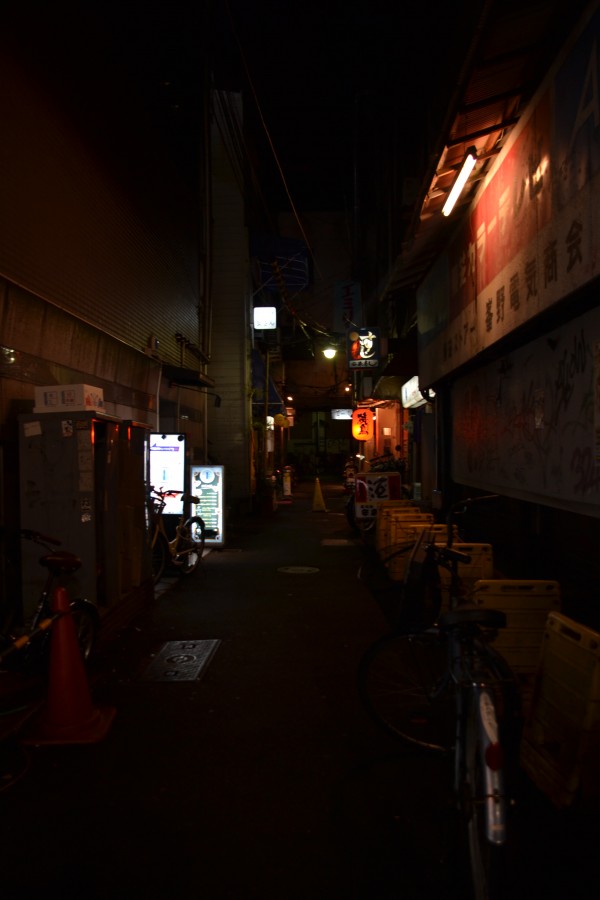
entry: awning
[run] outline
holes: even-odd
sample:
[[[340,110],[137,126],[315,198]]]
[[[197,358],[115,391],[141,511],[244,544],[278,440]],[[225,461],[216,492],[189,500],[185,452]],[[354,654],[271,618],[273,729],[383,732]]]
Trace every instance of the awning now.
[[[388,363],[382,368],[380,376],[376,382],[373,393],[373,398],[381,400],[402,400],[401,388],[403,384],[418,373],[418,353],[417,330],[413,329],[405,338],[388,339]]]
[[[403,376],[383,376],[378,379],[373,392],[373,399],[382,400],[396,400],[401,401],[402,397],[402,386],[408,379]]]
[[[215,380],[203,373],[185,368],[167,365],[163,365],[162,370],[163,376],[170,382],[171,386],[178,386],[192,388],[215,388]]]

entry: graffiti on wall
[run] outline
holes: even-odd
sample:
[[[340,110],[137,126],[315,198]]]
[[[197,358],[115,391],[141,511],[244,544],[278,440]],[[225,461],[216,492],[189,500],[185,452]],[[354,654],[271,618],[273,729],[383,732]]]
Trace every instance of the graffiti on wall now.
[[[594,516],[600,517],[600,309],[595,309],[478,371],[457,381],[452,394],[453,434],[453,478],[461,483]]]

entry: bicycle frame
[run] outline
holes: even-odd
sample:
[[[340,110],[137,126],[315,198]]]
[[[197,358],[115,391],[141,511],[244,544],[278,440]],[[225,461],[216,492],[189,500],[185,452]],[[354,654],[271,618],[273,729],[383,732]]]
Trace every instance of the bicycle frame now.
[[[435,542],[437,532],[423,530],[413,547],[404,580],[401,619],[397,627],[370,646],[360,661],[358,674],[359,692],[373,718],[390,733],[426,751],[452,754],[454,807],[459,812],[468,846],[474,900],[490,900],[502,886],[506,876],[504,858],[509,837],[508,811],[511,803],[507,793],[509,762],[514,760],[512,734],[518,719],[518,686],[509,665],[490,642],[491,632],[506,625],[505,612],[476,605],[464,594],[459,565],[469,565],[472,557],[452,547],[454,532],[452,509],[448,519],[448,537],[445,544]],[[450,572],[449,605],[441,611],[441,568]],[[505,765],[503,749],[508,751]]]
[[[151,542],[153,548],[160,535],[164,538],[172,560],[176,560],[182,556],[186,556],[197,550],[194,546],[182,547],[179,546],[183,539],[181,533],[181,528],[186,520],[185,511],[180,515],[173,538],[169,538],[164,522],[162,510],[155,515],[154,530]],[[192,502],[198,502],[197,498],[184,495],[181,500]]]
[[[149,537],[149,542],[152,559],[152,572],[155,583],[162,577],[167,561],[175,565],[181,574],[190,574],[196,570],[202,559],[206,530],[203,520],[198,516],[186,517],[185,506],[175,527],[175,533],[171,539],[167,533],[163,515],[166,496],[181,495],[182,504],[190,503],[197,505],[200,500],[196,497],[181,491],[165,491],[149,488],[148,499],[152,505],[149,509],[152,531]]]
[[[32,541],[46,550],[47,554],[40,559],[40,563],[46,567],[47,575],[34,612],[19,630],[24,632],[18,637],[6,636],[12,643],[1,655],[1,659],[19,650],[24,650],[22,661],[23,666],[42,664],[47,653],[48,632],[57,617],[52,608],[52,599],[55,588],[61,585],[81,567],[81,560],[71,552],[53,549],[61,545],[61,540],[28,529],[19,529],[21,539]],[[84,661],[86,661],[92,652],[100,625],[100,618],[96,605],[86,598],[76,597],[69,600],[70,614],[75,617],[77,637]]]
[[[464,651],[455,645],[460,643],[460,637],[455,635],[449,638],[450,677],[456,686],[457,692],[456,704],[457,708],[455,745],[454,752],[454,791],[460,796],[468,764],[468,732],[469,714],[474,716],[478,741],[479,765],[482,776],[482,796],[476,798],[476,802],[483,805],[486,840],[499,847],[505,843],[507,835],[506,817],[507,803],[505,794],[503,765],[496,705],[490,688],[485,681],[474,678],[472,674],[464,671]]]

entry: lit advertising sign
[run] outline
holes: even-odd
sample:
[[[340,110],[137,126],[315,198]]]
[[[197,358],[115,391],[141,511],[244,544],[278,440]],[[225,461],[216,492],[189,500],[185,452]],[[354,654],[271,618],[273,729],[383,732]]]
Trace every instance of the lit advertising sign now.
[[[426,397],[420,389],[418,376],[415,376],[401,386],[401,398],[403,407],[408,409],[417,408],[429,402],[428,397],[432,400],[436,393],[430,390],[426,392]]]
[[[178,434],[165,434],[151,433],[149,440],[149,474],[150,484],[153,488],[168,491],[184,491],[185,452],[185,436]],[[182,509],[182,502],[180,496],[166,498],[165,514],[180,514]]]
[[[352,420],[352,409],[349,408],[345,409],[331,409],[331,418],[334,420]]]
[[[372,439],[374,435],[374,414],[370,409],[366,408],[355,409],[352,415],[352,434],[353,438],[359,441],[367,441]]]
[[[272,330],[277,328],[277,316],[275,307],[255,307],[253,311],[254,328],[258,330]]]
[[[354,369],[366,369],[378,367],[380,360],[380,338],[379,329],[375,328],[361,328],[359,329],[350,329],[347,333],[347,363],[349,368]]]
[[[201,517],[209,534],[206,538],[206,545],[217,546],[223,546],[225,539],[224,504],[225,486],[224,466],[203,465],[205,466],[192,466],[190,473],[190,493],[198,498],[199,502],[192,508],[192,514]]]
[[[360,519],[372,519],[376,517],[378,507],[382,502],[402,499],[400,473],[374,472],[368,473],[357,473],[355,480],[355,516]]]

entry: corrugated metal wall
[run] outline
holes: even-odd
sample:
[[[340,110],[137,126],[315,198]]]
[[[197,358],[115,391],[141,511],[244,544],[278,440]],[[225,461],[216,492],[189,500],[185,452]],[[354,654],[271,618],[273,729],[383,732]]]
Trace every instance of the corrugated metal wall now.
[[[150,222],[146,207],[143,218],[136,204],[74,127],[55,98],[47,95],[43,86],[5,52],[0,53],[0,130],[0,276],[139,350],[145,349],[150,332],[159,337],[162,357],[181,364],[180,351],[174,334],[182,333],[194,343],[198,343],[198,298],[197,247],[189,219],[177,219],[163,204]],[[160,178],[170,177],[169,172],[162,172]],[[125,138],[115,133],[115,142]]]

